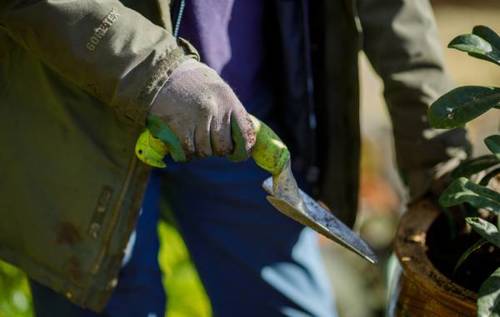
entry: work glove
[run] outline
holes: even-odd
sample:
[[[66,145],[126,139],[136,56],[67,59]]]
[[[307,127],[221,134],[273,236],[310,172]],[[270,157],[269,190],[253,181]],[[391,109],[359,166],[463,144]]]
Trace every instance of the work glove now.
[[[220,77],[216,72],[203,63],[191,59],[184,62],[174,70],[152,105],[150,113],[160,118],[178,139],[170,143],[165,140],[174,160],[179,161],[189,160],[194,157],[201,158],[211,156],[226,156],[235,161],[247,159],[255,141],[255,131],[249,115],[233,91]]]

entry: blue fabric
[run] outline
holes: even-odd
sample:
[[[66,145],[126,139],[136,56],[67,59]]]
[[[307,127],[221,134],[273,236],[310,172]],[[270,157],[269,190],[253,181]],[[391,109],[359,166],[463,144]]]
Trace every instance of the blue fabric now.
[[[264,80],[265,75],[263,67],[265,54],[263,38],[264,34],[263,22],[265,1],[261,0],[244,1],[228,0],[188,0],[186,4],[184,15],[181,25],[179,35],[192,43],[197,49],[200,54],[202,61],[218,72],[221,76],[233,89],[244,105],[253,100]],[[246,107],[248,111],[253,112],[253,109]]]
[[[261,183],[268,175],[257,167],[252,160],[240,163],[232,163],[224,159],[213,158],[184,164],[176,164],[169,162],[165,174],[166,180],[163,194],[168,197],[186,243],[211,301],[214,315],[218,317],[245,316],[305,316],[328,317],[335,316],[333,297],[329,288],[329,280],[322,265],[316,234],[286,217],[274,209],[265,199],[266,194],[261,187]]]
[[[157,234],[159,186],[157,180],[152,179],[148,186],[143,207],[136,229],[135,241],[131,238],[131,253],[119,275],[119,282],[103,314],[97,314],[79,307],[71,303],[64,297],[43,286],[32,280],[30,282],[36,316],[41,317],[149,317],[163,317],[166,306],[166,298],[162,283],[162,278],[157,258],[159,250],[159,243]]]

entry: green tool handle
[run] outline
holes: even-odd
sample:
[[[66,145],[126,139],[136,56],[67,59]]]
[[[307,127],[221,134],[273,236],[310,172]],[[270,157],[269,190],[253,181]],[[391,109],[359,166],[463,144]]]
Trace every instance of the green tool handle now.
[[[256,141],[251,153],[252,157],[258,166],[267,171],[273,175],[279,174],[290,158],[290,154],[286,146],[271,128],[253,116],[251,116],[256,134]],[[167,131],[168,129],[157,117],[151,116],[148,119],[147,129],[141,134],[137,142],[135,152],[139,159],[150,166],[162,168],[166,166],[162,159],[169,153],[168,146],[164,143],[172,142],[172,139],[166,140],[167,136],[172,133],[162,133],[162,130]],[[152,131],[155,132],[153,137]]]

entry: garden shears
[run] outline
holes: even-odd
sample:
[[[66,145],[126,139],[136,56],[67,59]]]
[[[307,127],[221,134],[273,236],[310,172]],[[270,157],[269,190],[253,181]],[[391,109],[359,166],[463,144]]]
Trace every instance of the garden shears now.
[[[355,233],[338,219],[329,211],[322,207],[312,198],[300,189],[291,171],[290,154],[286,146],[276,134],[265,124],[251,115],[256,134],[256,142],[250,154],[257,165],[272,175],[263,182],[263,188],[269,194],[266,198],[275,208],[287,216],[304,225],[311,228],[326,237],[353,251],[372,263],[377,261],[376,257],[368,245]],[[147,129],[140,135],[136,144],[135,152],[139,159],[150,166],[161,168],[166,166],[163,160],[165,156],[169,154],[169,149],[167,145],[176,142],[176,137],[166,125],[158,117],[151,115],[147,117]]]

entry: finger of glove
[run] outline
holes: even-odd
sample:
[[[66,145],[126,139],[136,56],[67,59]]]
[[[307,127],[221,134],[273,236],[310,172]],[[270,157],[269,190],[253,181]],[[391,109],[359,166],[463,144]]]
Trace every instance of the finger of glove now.
[[[182,147],[183,148],[186,155],[186,160],[190,160],[195,156],[196,150],[194,139],[194,130],[192,131],[185,131],[184,133],[180,133],[181,137],[181,141]]]
[[[232,114],[231,121],[231,126],[232,138],[234,145],[234,151],[227,157],[232,161],[239,162],[248,159],[252,148],[255,143],[255,130],[248,114],[247,114],[243,109],[239,111]]]
[[[150,115],[147,120],[147,125],[153,136],[158,138],[166,144],[169,153],[173,160],[177,162],[186,162],[186,155],[178,138],[174,132],[170,129],[168,125],[163,122],[158,116]]]
[[[220,156],[225,156],[230,154],[233,150],[233,143],[231,139],[231,131],[230,120],[231,116],[230,113],[226,113],[220,118],[215,117],[212,119],[210,132],[211,138],[211,142],[213,154]]]
[[[212,155],[212,151],[211,136],[210,131],[211,127],[212,117],[208,117],[207,119],[202,121],[198,123],[197,127],[195,128],[194,137],[196,151],[196,155],[201,158],[207,157]]]

